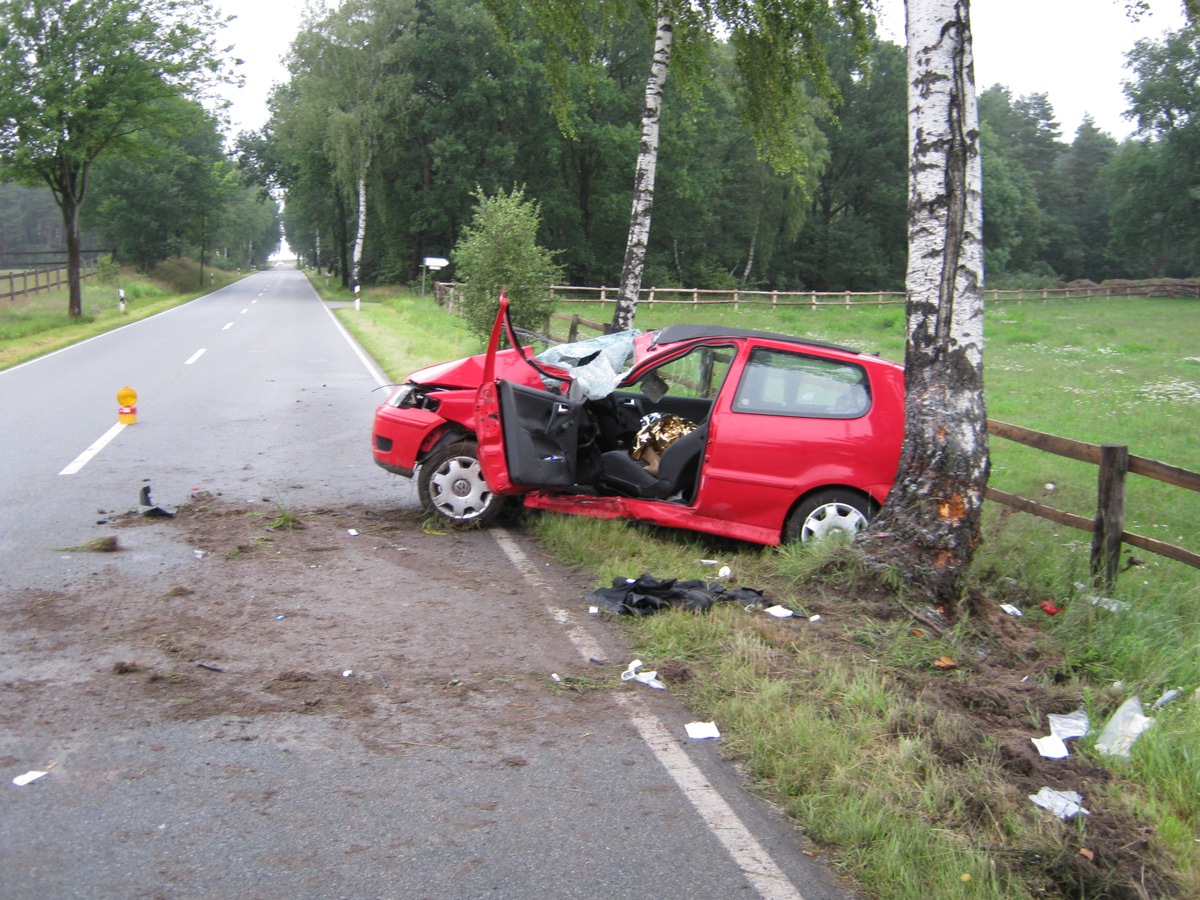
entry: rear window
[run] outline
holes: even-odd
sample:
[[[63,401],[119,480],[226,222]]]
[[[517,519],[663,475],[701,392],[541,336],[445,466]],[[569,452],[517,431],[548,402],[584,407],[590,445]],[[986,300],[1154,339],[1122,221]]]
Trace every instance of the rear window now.
[[[869,380],[862,366],[788,351],[756,348],[752,352],[743,372],[734,397],[733,410],[741,413],[801,417],[836,418],[855,418],[864,415],[870,407]]]

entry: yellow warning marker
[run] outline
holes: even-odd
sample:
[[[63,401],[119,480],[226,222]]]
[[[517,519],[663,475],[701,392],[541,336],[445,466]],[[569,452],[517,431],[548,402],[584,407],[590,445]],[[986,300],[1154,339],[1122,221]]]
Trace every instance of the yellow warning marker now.
[[[117,392],[116,398],[119,405],[118,418],[120,424],[135,424],[137,420],[137,410],[136,405],[138,397],[137,392],[129,386],[125,386]]]

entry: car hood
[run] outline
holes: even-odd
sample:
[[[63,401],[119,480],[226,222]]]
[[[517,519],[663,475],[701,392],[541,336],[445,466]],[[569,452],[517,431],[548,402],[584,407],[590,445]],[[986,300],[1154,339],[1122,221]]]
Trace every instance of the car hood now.
[[[417,370],[408,375],[405,381],[432,387],[474,389],[481,384],[486,353],[437,364]],[[538,372],[514,350],[506,349],[496,353],[495,368],[496,377],[534,387],[540,386]]]

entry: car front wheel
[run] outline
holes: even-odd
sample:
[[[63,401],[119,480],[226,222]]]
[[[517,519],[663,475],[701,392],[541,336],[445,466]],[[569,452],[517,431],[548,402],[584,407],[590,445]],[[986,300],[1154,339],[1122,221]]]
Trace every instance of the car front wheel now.
[[[479,461],[477,446],[474,441],[461,441],[439,449],[423,462],[418,474],[418,489],[420,502],[425,509],[434,512],[453,523],[482,525],[490,523],[499,513],[503,505],[503,498],[495,495],[485,481]]]
[[[784,542],[800,541],[805,543],[820,540],[832,534],[839,533],[851,538],[867,527],[872,511],[873,503],[865,497],[846,490],[829,490],[816,493],[804,500],[788,518],[784,531]]]

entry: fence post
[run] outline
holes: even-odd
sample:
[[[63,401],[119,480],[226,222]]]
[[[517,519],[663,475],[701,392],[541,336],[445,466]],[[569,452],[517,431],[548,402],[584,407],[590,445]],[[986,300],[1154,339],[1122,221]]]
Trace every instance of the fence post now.
[[[1111,590],[1117,574],[1120,558],[1125,507],[1125,484],[1129,466],[1129,454],[1127,446],[1106,444],[1101,446],[1098,488],[1098,504],[1091,546],[1090,568],[1095,586]]]
[[[580,321],[580,317],[577,313],[572,316],[568,337],[568,343],[573,343],[577,340],[578,334],[578,329]]]

